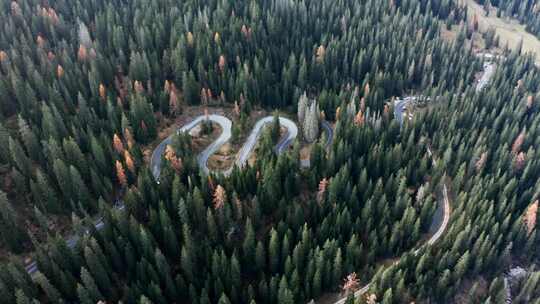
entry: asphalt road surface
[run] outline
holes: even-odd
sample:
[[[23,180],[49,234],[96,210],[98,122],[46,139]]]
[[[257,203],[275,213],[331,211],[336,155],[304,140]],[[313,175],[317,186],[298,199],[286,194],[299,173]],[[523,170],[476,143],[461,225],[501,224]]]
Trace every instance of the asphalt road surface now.
[[[271,124],[273,120],[273,116],[268,116],[259,120],[256,124],[242,147],[239,152],[235,163],[239,168],[243,168],[246,164],[250,156],[253,151],[260,136],[266,125]],[[286,128],[287,132],[284,138],[276,145],[275,150],[276,154],[280,154],[286,150],[289,146],[296,138],[298,134],[298,129],[296,124],[291,120],[283,117],[279,117],[279,121],[281,126]]]
[[[219,137],[200,154],[199,153],[198,160],[199,164],[204,171],[204,172],[208,173],[209,171],[206,165],[209,157],[213,154],[224,144],[229,141],[232,135],[231,131],[232,125],[231,120],[224,116],[212,114],[208,116],[202,115],[177,130],[177,133],[189,132],[190,131],[205,120],[211,121],[220,125],[222,132]],[[158,180],[160,176],[162,156],[164,154],[166,147],[172,143],[173,134],[161,142],[155,149],[152,154],[150,166],[155,179]]]
[[[485,88],[491,79],[495,72],[496,65],[492,62],[485,62],[483,66],[483,72],[481,77],[477,84],[476,89],[477,93],[478,92]]]
[[[218,138],[213,142],[202,152],[197,156],[199,167],[207,174],[211,173],[207,165],[208,159],[226,143],[229,141],[232,135],[232,121],[225,116],[212,114],[207,117],[203,115],[198,117],[189,123],[180,128],[177,132],[188,132],[194,128],[205,120],[209,120],[220,125],[222,132]],[[235,165],[241,168],[245,165],[254,149],[259,138],[266,125],[271,124],[274,116],[267,116],[258,121],[244,144],[240,150],[235,161]],[[298,129],[295,123],[289,119],[280,117],[279,121],[282,127],[286,128],[287,132],[285,138],[276,145],[275,151],[279,154],[286,150],[298,135]],[[151,166],[154,177],[158,180],[160,173],[162,156],[166,148],[172,141],[172,136],[169,136],[156,147],[152,154],[151,161]],[[233,171],[231,167],[221,173],[228,175]]]
[[[327,141],[325,145],[325,148],[328,149],[332,143],[333,141],[333,129],[329,122],[325,120],[324,119],[321,123],[322,128],[324,129],[326,133],[326,137]]]
[[[33,261],[28,264],[25,268],[28,274],[33,275],[38,271],[37,262]],[[66,241],[66,245],[70,248],[74,248],[81,237],[77,235],[73,235],[68,239]],[[95,221],[94,225],[97,230],[101,230],[104,226],[103,216],[99,218],[99,219]],[[114,208],[121,211],[125,209],[125,205],[124,205],[123,201],[120,200],[115,203]],[[86,233],[90,232],[87,228]]]

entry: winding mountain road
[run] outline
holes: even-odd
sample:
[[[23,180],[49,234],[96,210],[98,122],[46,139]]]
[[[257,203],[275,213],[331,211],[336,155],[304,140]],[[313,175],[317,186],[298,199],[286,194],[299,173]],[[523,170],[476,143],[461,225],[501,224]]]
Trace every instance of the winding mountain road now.
[[[450,201],[448,195],[448,191],[447,187],[445,183],[443,183],[443,218],[440,225],[436,231],[428,240],[418,248],[413,251],[413,255],[417,255],[423,247],[432,245],[438,241],[446,230],[449,222],[451,211]],[[357,298],[365,294],[369,289],[371,285],[371,281],[361,288],[355,291],[354,297]],[[429,146],[428,146],[427,150],[434,166],[436,163],[435,158]],[[345,304],[347,297],[346,295],[339,300],[333,303],[336,304]],[[390,265],[393,266],[399,263],[399,259]]]
[[[259,120],[254,127],[238,154],[235,164],[240,168],[244,167],[254,149],[259,138],[262,133],[263,127],[273,122],[273,116],[268,116]],[[281,154],[285,151],[298,135],[298,129],[296,124],[291,120],[283,117],[279,117],[279,121],[281,126],[287,128],[287,133],[285,137],[276,145],[275,150],[276,154]],[[231,168],[226,171],[228,174],[233,169]],[[203,166],[206,167],[206,164]]]
[[[200,153],[197,158],[200,166],[204,171],[206,173],[210,172],[209,171],[206,164],[210,156],[216,152],[223,145],[229,141],[232,135],[231,129],[232,127],[232,121],[226,117],[221,115],[212,114],[207,116],[202,115],[194,119],[194,120],[178,129],[176,133],[182,133],[189,132],[204,121],[211,121],[217,124],[221,127],[222,131],[218,138]],[[150,166],[155,179],[159,180],[161,169],[162,154],[164,154],[166,147],[172,143],[173,134],[161,142],[155,149],[152,154],[151,159]]]
[[[189,123],[180,128],[177,132],[188,132],[194,128],[205,120],[210,120],[220,125],[222,132],[219,137],[202,152],[198,155],[198,164],[207,175],[210,171],[207,165],[209,157],[220,149],[220,147],[229,141],[232,135],[232,121],[225,116],[213,114],[207,116],[203,115],[198,117]],[[273,116],[267,116],[258,121],[244,144],[238,154],[235,165],[241,168],[246,164],[260,136],[264,126],[272,122]],[[446,230],[449,220],[451,211],[447,188],[446,184],[443,184],[443,206],[444,210],[443,219],[438,229],[423,246],[429,246],[437,242]],[[281,154],[294,141],[298,134],[298,128],[294,122],[286,118],[280,117],[279,120],[281,125],[287,129],[287,134],[275,147],[276,153]],[[161,171],[161,164],[162,156],[165,151],[166,147],[172,143],[172,135],[161,142],[154,150],[151,157],[151,170],[157,182]],[[396,119],[402,124],[404,111],[407,104],[422,97],[420,96],[411,96],[401,99],[396,99],[394,106],[394,114]],[[495,71],[495,63],[484,64],[484,70],[482,75],[476,86],[476,91],[480,92],[488,83]],[[333,130],[329,122],[323,121],[321,125],[327,134],[327,139],[326,148],[330,146],[333,140]],[[33,275],[38,272],[37,262],[32,261],[25,267],[28,274]],[[77,234],[66,240],[66,243],[69,248],[74,248],[80,238]],[[369,283],[354,293],[355,298],[365,294],[369,289],[371,283]],[[122,200],[117,200],[114,205],[114,209],[122,211],[126,208]],[[104,226],[103,217],[95,221],[94,226],[97,230],[101,230]],[[435,166],[435,159],[431,150],[428,145],[428,153]],[[346,297],[344,297],[333,304],[344,304],[346,301]],[[226,176],[232,171],[232,167],[223,172]],[[419,248],[412,253],[418,254]],[[86,233],[90,233],[87,228]]]
[[[227,118],[221,115],[214,115],[200,116],[189,123],[180,128],[177,132],[188,132],[206,119],[218,124],[222,127],[222,132],[219,137],[202,152],[198,155],[198,164],[207,175],[210,171],[206,164],[210,156],[220,149],[220,147],[230,140],[231,134],[232,122]],[[271,123],[274,117],[268,116],[259,120],[256,124],[239,152],[235,162],[235,165],[241,168],[246,164],[265,126]],[[440,239],[447,227],[449,220],[451,211],[447,188],[446,184],[443,184],[443,219],[438,229],[423,246],[432,245]],[[294,122],[286,118],[280,117],[280,124],[287,129],[287,134],[275,147],[276,153],[281,154],[294,140],[298,134],[298,128]],[[151,159],[151,166],[154,177],[158,180],[160,173],[162,156],[166,148],[172,141],[171,135],[159,144],[153,152]],[[396,100],[394,113],[396,118],[402,124],[405,106],[410,102],[418,99],[419,97],[411,96],[405,98]],[[321,126],[327,133],[327,147],[332,143],[333,137],[333,130],[328,122],[324,121]],[[355,292],[355,298],[365,294],[369,289],[371,283],[369,283]],[[436,162],[433,154],[428,145],[428,153],[434,165]],[[344,297],[333,304],[344,304],[346,301],[346,297]],[[232,171],[232,167],[222,172],[228,176]],[[413,253],[417,255],[420,249],[416,249]]]
[[[232,121],[225,116],[213,114],[207,116],[203,115],[199,116],[189,123],[178,129],[177,133],[188,132],[206,120],[216,123],[221,127],[222,131],[218,138],[200,153],[197,158],[199,166],[205,174],[209,174],[210,170],[207,165],[209,158],[231,139],[232,133]],[[235,161],[235,165],[240,168],[244,167],[253,151],[265,125],[272,124],[273,116],[267,116],[258,120],[239,152]],[[295,123],[291,120],[283,117],[279,117],[280,125],[288,130],[285,136],[276,146],[275,149],[276,153],[280,154],[285,151],[296,138],[298,134],[298,129]],[[150,166],[155,179],[159,181],[159,177],[161,170],[161,160],[167,146],[172,143],[172,135],[161,142],[152,153],[151,162]],[[231,174],[233,167],[221,172],[227,176]]]
[[[412,254],[417,255],[422,247],[426,246],[430,246],[437,242],[441,238],[447,227],[449,222],[451,211],[447,185],[443,181],[443,218],[440,225],[433,235],[419,248],[414,250]],[[497,60],[504,59],[504,57],[487,54],[477,54],[477,57],[486,59],[483,65],[483,69],[482,74],[475,87],[476,92],[479,93],[489,84],[489,82],[495,73],[496,65],[492,60]],[[401,125],[403,124],[405,109],[409,103],[425,98],[429,99],[429,97],[418,95],[420,96],[409,96],[394,100],[394,115]],[[368,291],[371,284],[371,282],[354,292],[354,297],[356,298],[360,297]],[[431,150],[430,146],[428,144],[427,149],[428,154],[431,159],[434,167],[436,164],[435,157]],[[348,296],[344,296],[333,304],[345,304]],[[392,264],[392,266],[399,262],[399,260]],[[410,120],[413,117],[409,117]]]
[[[181,127],[177,132],[189,132],[205,120],[209,120],[218,124],[222,129],[220,136],[202,152],[197,157],[199,165],[204,172],[208,174],[210,170],[207,166],[208,159],[223,145],[229,141],[232,135],[232,121],[225,116],[213,114],[207,116],[203,115],[199,116],[189,123]],[[269,124],[273,121],[273,116],[267,116],[258,121],[249,136],[246,142],[239,153],[235,164],[239,167],[243,167],[246,163],[252,153],[265,125]],[[285,151],[298,135],[298,129],[295,123],[290,119],[279,117],[280,124],[287,129],[287,135],[275,146],[275,151],[279,154]],[[154,150],[151,157],[151,163],[150,167],[155,178],[158,181],[161,170],[161,161],[167,145],[171,145],[173,134],[162,141]],[[32,261],[25,266],[25,268],[28,274],[33,275],[39,270],[36,261]],[[69,248],[74,248],[81,237],[76,234],[66,239],[66,243]],[[100,230],[105,226],[103,217],[99,217],[94,223],[95,229]],[[117,200],[112,208],[121,211],[125,210],[125,203],[121,200]],[[223,172],[226,176],[232,172],[232,167]],[[331,143],[333,133],[331,133],[327,143]],[[85,233],[90,233],[89,229],[86,229]]]
[[[203,115],[196,118],[194,120],[177,130],[177,132],[189,132],[194,128],[205,120],[209,120],[220,125],[222,131],[218,138],[200,153],[197,158],[200,168],[207,174],[211,171],[207,166],[208,159],[226,143],[229,141],[232,135],[232,122],[227,117],[220,115],[213,114],[207,116]],[[268,124],[272,123],[273,117],[269,115],[259,120],[254,127],[238,154],[235,165],[241,168],[246,164],[249,157],[253,151],[264,127]],[[286,136],[275,146],[275,152],[279,154],[285,151],[298,135],[298,129],[295,123],[289,119],[280,117],[280,124],[287,129]],[[161,164],[162,156],[165,151],[166,147],[172,143],[172,135],[162,141],[154,150],[152,154],[150,167],[155,178],[158,180],[161,170]],[[446,185],[444,185],[444,217],[441,225],[435,234],[425,243],[431,245],[437,241],[443,234],[449,221],[450,211],[450,204],[448,198]],[[327,134],[327,140],[326,147],[329,147],[333,140],[333,130],[331,126],[328,122],[324,121],[321,126]],[[26,266],[26,270],[30,275],[34,275],[38,270],[37,263],[33,261]],[[75,235],[66,240],[68,248],[74,248],[81,236]],[[369,291],[370,283],[355,292],[355,297],[358,297]],[[101,230],[104,226],[103,218],[99,218],[94,225],[97,230]],[[114,208],[121,211],[125,209],[123,201],[119,200],[115,204]],[[337,304],[344,304],[347,298],[343,298],[334,303]],[[232,167],[221,173],[228,175],[232,172]],[[433,155],[428,146],[428,152],[434,163]],[[395,113],[397,119],[402,118]],[[417,254],[418,249],[413,253]],[[89,233],[88,229],[85,233]]]

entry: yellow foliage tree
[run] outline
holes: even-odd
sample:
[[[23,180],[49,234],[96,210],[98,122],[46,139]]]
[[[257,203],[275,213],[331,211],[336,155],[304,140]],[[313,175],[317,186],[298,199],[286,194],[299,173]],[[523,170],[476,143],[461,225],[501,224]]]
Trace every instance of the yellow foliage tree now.
[[[106,89],[104,85],[100,83],[99,88],[99,94],[100,98],[104,101],[106,98]]]
[[[482,153],[478,161],[476,162],[475,167],[476,171],[479,172],[481,171],[485,164],[487,159],[487,152],[483,152],[485,153]]]
[[[193,32],[188,32],[186,36],[187,41],[188,45],[188,46],[193,47],[194,43],[194,37],[192,33]]]
[[[316,55],[316,61],[319,63],[323,63],[325,59],[326,51],[325,47],[322,45],[321,45],[317,48]]]
[[[341,112],[341,107],[338,106],[336,109],[335,116],[336,121],[339,120]]]
[[[133,160],[129,152],[130,151],[125,150],[124,152],[124,156],[125,162],[127,167],[130,172],[135,173],[135,165]]]
[[[58,78],[62,78],[65,73],[63,67],[60,65],[58,65],[57,68],[57,74]]]
[[[132,133],[131,135],[131,131],[127,128],[125,128],[124,131],[124,138],[125,138],[129,149],[133,148],[134,143],[134,139]]]

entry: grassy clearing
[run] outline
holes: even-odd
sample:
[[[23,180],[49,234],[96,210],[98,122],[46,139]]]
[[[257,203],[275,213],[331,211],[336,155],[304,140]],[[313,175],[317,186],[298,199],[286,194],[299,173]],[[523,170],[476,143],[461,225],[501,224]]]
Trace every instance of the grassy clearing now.
[[[224,171],[228,169],[233,166],[234,160],[235,162],[237,152],[230,143],[226,143],[215,153],[209,158],[207,166],[212,170]]]
[[[192,135],[192,139],[193,153],[195,154],[199,154],[214,141],[217,139],[222,132],[222,129],[220,125],[216,123],[212,122],[212,132],[209,134],[204,134]]]
[[[481,32],[487,31],[490,27],[495,29],[497,36],[499,36],[501,46],[508,45],[510,49],[514,49],[519,45],[520,41],[523,41],[523,51],[532,53],[535,55],[537,64],[540,65],[540,40],[535,36],[525,30],[525,26],[520,24],[517,20],[503,17],[499,19],[496,15],[496,8],[491,9],[489,16],[485,16],[484,8],[473,0],[464,0],[469,10],[469,18],[468,22],[470,22],[475,14],[478,16],[479,28]]]

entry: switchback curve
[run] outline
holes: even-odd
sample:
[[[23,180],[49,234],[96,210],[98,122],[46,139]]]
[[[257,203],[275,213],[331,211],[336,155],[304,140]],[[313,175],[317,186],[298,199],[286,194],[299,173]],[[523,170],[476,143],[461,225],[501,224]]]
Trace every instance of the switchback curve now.
[[[207,165],[209,158],[231,139],[232,133],[232,121],[223,115],[212,114],[207,116],[203,115],[199,116],[189,123],[178,129],[177,133],[188,132],[204,121],[211,121],[220,125],[222,131],[218,138],[214,141],[197,156],[198,164],[205,174],[209,174],[210,170]],[[255,147],[264,127],[273,122],[273,116],[267,116],[258,120],[244,144],[238,153],[234,165],[240,168],[244,167]],[[298,134],[298,126],[291,120],[283,117],[279,117],[280,125],[288,130],[285,136],[275,147],[275,151],[279,154],[286,150],[296,138]],[[167,145],[171,144],[172,140],[172,135],[160,143],[152,153],[151,162],[150,166],[155,179],[158,180],[161,170],[161,159]],[[231,174],[233,167],[221,172],[227,176]]]

